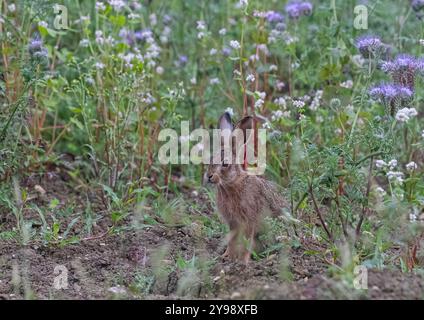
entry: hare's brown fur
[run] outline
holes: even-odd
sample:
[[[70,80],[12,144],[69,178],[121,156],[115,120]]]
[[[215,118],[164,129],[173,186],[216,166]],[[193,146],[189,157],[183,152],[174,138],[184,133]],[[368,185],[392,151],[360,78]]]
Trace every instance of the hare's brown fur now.
[[[217,205],[219,210],[225,221],[229,225],[230,231],[228,238],[228,246],[224,255],[233,258],[239,257],[237,246],[237,240],[240,236],[244,236],[249,241],[247,250],[243,251],[243,258],[245,262],[249,261],[254,245],[254,240],[258,230],[261,221],[266,213],[270,213],[275,216],[281,214],[284,207],[288,208],[287,203],[278,190],[277,186],[273,183],[260,176],[250,175],[245,171],[241,165],[235,164],[228,165],[220,164],[212,164],[208,166],[207,176],[208,180],[217,185]],[[222,129],[229,124],[222,121],[231,121],[228,114],[224,114],[220,120],[220,128]]]

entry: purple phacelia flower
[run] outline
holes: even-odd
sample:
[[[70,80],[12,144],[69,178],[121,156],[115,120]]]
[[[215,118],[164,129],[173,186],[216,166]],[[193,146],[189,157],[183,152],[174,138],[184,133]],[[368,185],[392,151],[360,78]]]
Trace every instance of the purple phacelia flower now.
[[[312,3],[308,2],[302,2],[300,5],[300,10],[303,15],[308,16],[312,14],[313,7]]]
[[[187,56],[183,55],[180,55],[178,61],[179,64],[181,65],[185,65],[188,61],[188,60]]]
[[[28,49],[30,53],[31,54],[32,54],[43,49],[43,42],[40,36],[38,35],[35,36],[35,37],[31,39],[28,45]]]
[[[266,14],[266,20],[270,23],[279,23],[284,21],[284,17],[281,13],[274,11],[268,11]]]
[[[411,3],[412,9],[416,12],[417,12],[423,9],[424,7],[424,0],[413,0]]]
[[[224,47],[222,50],[222,54],[225,56],[229,56],[231,53],[231,49],[227,47]]]
[[[163,22],[165,25],[169,25],[172,21],[172,17],[170,15],[166,14],[163,16]]]
[[[389,113],[393,116],[398,108],[407,104],[411,102],[414,92],[410,88],[403,86],[395,84],[381,84],[378,86],[376,86],[370,89],[369,93],[372,99],[381,102],[387,109]]]
[[[385,48],[384,44],[379,37],[374,36],[370,35],[366,35],[366,36],[359,37],[356,41],[356,46],[361,54],[364,58],[372,58],[370,57],[375,56],[379,55],[384,52]]]
[[[391,75],[395,83],[410,88],[414,88],[415,78],[416,74],[422,72],[424,65],[422,59],[418,59],[412,56],[404,54],[400,54],[392,61],[387,61],[382,63],[381,68],[383,71]]]
[[[293,19],[297,19],[302,15],[307,16],[312,14],[312,11],[313,7],[312,3],[306,1],[302,2],[298,1],[291,1],[286,5],[285,10],[289,17],[289,18]]]

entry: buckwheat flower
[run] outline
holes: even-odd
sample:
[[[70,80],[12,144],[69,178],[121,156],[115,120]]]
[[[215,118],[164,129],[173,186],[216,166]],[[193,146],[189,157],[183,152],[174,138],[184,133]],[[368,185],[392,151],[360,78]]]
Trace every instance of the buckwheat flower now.
[[[387,164],[390,169],[391,170],[392,170],[396,167],[398,163],[396,159],[393,159],[389,161],[388,164]]]
[[[264,101],[263,99],[259,99],[257,100],[256,101],[254,107],[257,108],[259,108],[263,106],[264,102]]]
[[[403,182],[403,173],[398,171],[390,171],[386,174],[389,180],[396,183],[400,183],[399,184]]]
[[[253,62],[258,61],[260,57],[259,56],[258,54],[254,54],[249,57],[249,61]],[[248,63],[246,62],[245,64],[247,65]]]
[[[241,48],[240,44],[239,42],[235,40],[231,40],[230,42],[230,46],[234,49],[236,49],[236,50]]]
[[[386,195],[386,191],[381,187],[378,187],[374,190],[381,196],[382,196]]]
[[[97,11],[102,11],[106,10],[106,7],[104,3],[102,2],[96,2],[96,3],[95,7]]]
[[[268,11],[266,14],[266,20],[270,23],[276,23],[284,21],[284,17],[281,13],[274,11]]]
[[[212,85],[219,84],[220,82],[221,81],[217,78],[214,78],[210,79],[209,83]]]
[[[44,21],[39,21],[38,24],[38,26],[45,28],[49,27],[48,26],[48,23]]]
[[[370,58],[370,57],[379,55],[384,52],[385,48],[385,46],[383,42],[382,42],[380,38],[372,35],[365,35],[367,36],[362,36],[357,39],[356,42],[356,46],[364,58]]]
[[[16,11],[16,5],[12,3],[13,4],[8,5],[8,11],[13,13],[14,12]]]
[[[249,74],[246,78],[246,81],[249,82],[254,82],[255,80],[255,76],[253,74]]]
[[[238,5],[238,7],[243,9],[247,7],[248,5],[248,0],[239,0]]]
[[[267,121],[263,123],[262,127],[265,129],[271,129],[271,124]]]
[[[197,81],[195,77],[193,77],[190,79],[190,83],[193,85],[196,85],[197,83]]]
[[[162,75],[164,72],[164,68],[161,66],[157,66],[156,71],[157,74]]]
[[[95,80],[90,76],[89,76],[85,78],[86,83],[90,85],[94,85],[95,84]]]
[[[384,168],[388,165],[387,164],[384,160],[379,159],[381,160],[376,160],[375,163],[376,167],[380,169]]]
[[[149,20],[151,25],[154,26],[157,24],[157,17],[155,13],[153,13],[149,15]]]
[[[211,56],[216,55],[218,51],[216,50],[218,49],[213,48],[211,49],[210,49],[209,53]]]
[[[269,70],[270,72],[275,71],[279,70],[278,69],[278,66],[274,64],[272,64],[271,66],[270,64]]]
[[[420,45],[424,46],[424,39],[420,39],[419,41]]]
[[[278,91],[283,91],[281,90],[285,87],[285,83],[279,80],[277,80],[276,85],[276,87]]]
[[[220,33],[218,34],[222,36],[226,35],[227,30],[225,28],[221,28],[218,33]]]
[[[99,62],[98,61],[95,65],[95,68],[99,70],[100,70],[104,69],[105,65],[103,63]]]
[[[278,111],[274,111],[271,117],[272,122],[273,121],[277,121],[280,120],[283,116],[283,112],[280,110],[276,110]]]
[[[401,109],[397,112],[395,117],[397,121],[402,122],[406,122],[417,115],[417,112],[415,108],[405,108]]]
[[[256,96],[263,100],[265,100],[266,96],[266,92],[260,92],[256,91],[255,94]]]
[[[396,57],[393,61],[387,61],[382,64],[381,69],[385,72],[391,75],[395,83],[405,86],[412,89],[414,86],[415,78],[416,74],[422,70],[422,65],[421,61],[414,57],[406,54],[401,54]]]
[[[353,81],[351,80],[347,80],[347,81],[340,83],[340,86],[344,88],[348,88],[349,89],[353,87]]]
[[[81,47],[88,47],[90,42],[88,39],[82,39],[79,44]]]
[[[140,18],[140,15],[136,13],[130,13],[129,15],[128,13],[128,18],[131,20],[135,20]]]
[[[197,23],[197,30],[201,31],[202,30],[206,30],[206,26],[204,21],[203,20],[199,20],[195,23]]]
[[[269,50],[266,44],[259,44],[257,47],[259,51],[265,54],[265,55],[269,55]]]
[[[288,33],[284,33],[283,35],[283,39],[286,45],[291,45],[289,44],[295,43],[299,41],[299,38],[295,36],[293,36]]]
[[[125,6],[125,2],[122,0],[109,0],[108,3],[112,6],[115,11],[120,12]]]
[[[278,97],[280,98],[276,98],[274,101],[274,103],[284,110],[286,107],[286,99],[285,101],[284,97]]]
[[[424,140],[424,130],[422,130],[421,136]]]
[[[234,77],[235,76],[240,77],[241,76],[241,72],[238,70],[237,69],[233,70]]]
[[[293,104],[296,108],[300,108],[299,109],[304,107],[305,106],[305,102],[300,100],[293,100]]]
[[[255,10],[253,13],[253,16],[259,18],[265,18],[267,16],[267,12]]]
[[[411,172],[417,169],[418,167],[418,165],[414,162],[413,161],[409,162],[407,165],[406,163],[406,167],[407,171]]]
[[[232,117],[234,114],[233,108],[229,107],[228,106],[225,110],[225,112],[230,113],[228,114]]]
[[[104,42],[103,33],[101,30],[96,30],[95,33],[95,39],[96,43],[101,44],[105,43]]]
[[[291,68],[294,70],[298,68],[299,68],[300,64],[297,62],[295,62],[291,64]]]

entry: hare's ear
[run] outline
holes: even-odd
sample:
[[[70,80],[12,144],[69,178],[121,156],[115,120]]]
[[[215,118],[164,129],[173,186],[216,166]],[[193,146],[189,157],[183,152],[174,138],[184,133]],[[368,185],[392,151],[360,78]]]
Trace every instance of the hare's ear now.
[[[247,116],[245,117],[239,121],[236,127],[241,129],[244,131],[246,131],[248,129],[253,129],[254,124],[254,120],[253,116]]]
[[[253,130],[254,128],[254,117],[252,116],[246,116],[237,123],[236,128],[240,129],[243,131],[244,139],[244,143],[248,140],[247,131],[248,129]],[[251,134],[252,132],[253,131],[248,132]]]
[[[233,130],[233,127],[230,114],[227,112],[225,112],[219,119],[218,123],[219,125],[219,129],[223,130],[228,129],[231,131]]]

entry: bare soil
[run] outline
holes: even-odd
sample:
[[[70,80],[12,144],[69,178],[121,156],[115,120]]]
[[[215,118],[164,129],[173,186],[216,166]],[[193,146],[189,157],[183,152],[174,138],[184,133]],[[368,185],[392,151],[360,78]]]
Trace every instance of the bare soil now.
[[[220,258],[224,245],[224,234],[218,234],[211,237],[199,237],[192,226],[176,226],[153,225],[134,230],[121,229],[119,233],[90,238],[75,244],[59,245],[32,243],[24,246],[14,241],[1,241],[0,246],[0,299],[20,299],[24,298],[45,299],[175,299],[183,298],[208,299],[424,299],[424,277],[418,274],[402,272],[398,269],[370,270],[368,274],[368,290],[355,290],[350,282],[330,272],[328,261],[320,254],[310,254],[324,249],[319,243],[306,239],[298,248],[291,248],[285,253],[277,252],[259,260],[253,260],[248,266]],[[61,178],[50,179],[45,178],[24,181],[23,186],[31,193],[35,185],[41,185],[47,192],[33,199],[40,205],[45,205],[53,198],[59,199],[61,204],[74,199],[78,205],[75,210],[82,210],[88,196],[73,189]],[[174,268],[180,256],[188,261],[195,255],[203,267],[195,269]],[[62,265],[67,269],[67,288],[56,289],[54,285]],[[2,231],[13,226],[13,214],[2,212]],[[98,222],[95,232],[101,235],[111,222],[106,219]],[[77,236],[83,225],[76,223],[70,233]],[[36,218],[35,212],[26,212],[25,219]],[[281,262],[287,260],[287,270],[282,269]],[[92,203],[96,203],[97,196],[93,195]]]

